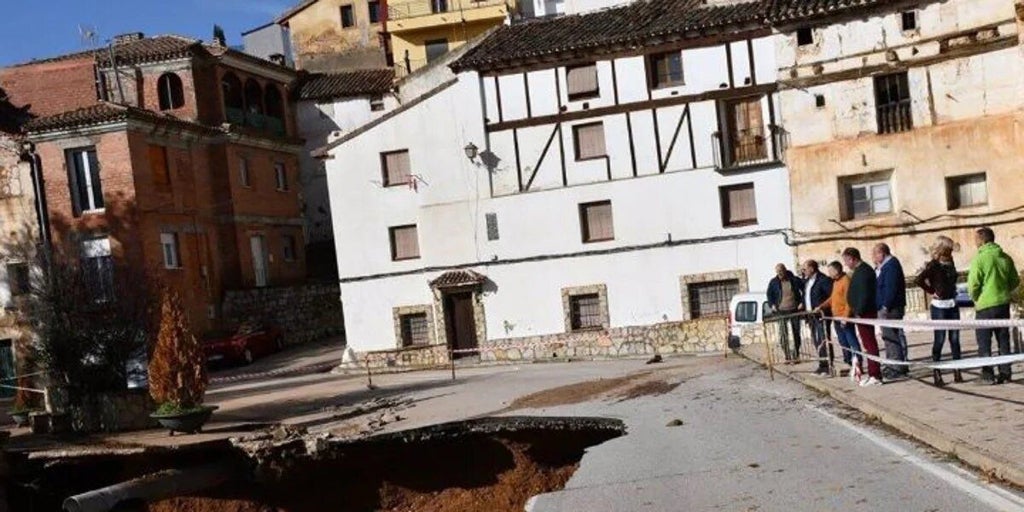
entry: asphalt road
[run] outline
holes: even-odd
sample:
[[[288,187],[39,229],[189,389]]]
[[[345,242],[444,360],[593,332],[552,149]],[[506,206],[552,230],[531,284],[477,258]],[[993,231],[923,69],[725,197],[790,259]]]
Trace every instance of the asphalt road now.
[[[702,375],[678,375],[684,382],[669,394],[623,401],[599,401],[576,405],[554,407],[532,413],[607,416],[624,419],[629,429],[628,435],[590,449],[566,489],[534,498],[527,508],[532,511],[823,511],[1024,511],[1022,496],[982,480],[931,450],[872,427],[852,412],[784,378],[771,383],[763,370],[743,361],[708,361]],[[666,427],[673,418],[684,421],[682,426]]]

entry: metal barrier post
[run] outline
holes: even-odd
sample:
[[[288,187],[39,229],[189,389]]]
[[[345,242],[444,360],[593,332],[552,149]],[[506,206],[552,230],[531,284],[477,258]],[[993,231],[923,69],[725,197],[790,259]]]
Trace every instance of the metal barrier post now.
[[[367,385],[370,389],[371,388],[373,387],[371,370],[370,363],[370,358],[368,355],[365,360],[366,361],[367,379]]]
[[[449,356],[451,373],[452,381],[456,380],[455,365],[454,349],[449,349]]]
[[[762,323],[763,336],[765,344],[765,360],[769,370],[770,380],[774,381],[774,371],[773,364],[772,349],[770,344],[768,331],[767,322]]]

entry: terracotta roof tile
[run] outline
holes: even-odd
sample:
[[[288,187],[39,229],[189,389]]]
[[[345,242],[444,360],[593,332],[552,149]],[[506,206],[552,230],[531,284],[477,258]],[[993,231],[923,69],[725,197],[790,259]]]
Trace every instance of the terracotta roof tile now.
[[[109,103],[98,103],[98,104],[50,116],[40,117],[27,122],[23,128],[26,133],[37,133],[55,131],[70,128],[77,128],[100,125],[133,119],[170,123],[208,132],[217,130],[193,122],[139,108],[117,105]]]
[[[155,36],[113,45],[114,57],[118,65],[138,64],[183,58],[193,55],[203,45],[200,41],[185,37],[169,35],[171,36]],[[96,58],[101,66],[109,66],[111,61],[109,49],[105,48],[96,51]]]
[[[395,76],[394,69],[367,69],[347,72],[326,74],[319,73],[308,75],[300,80],[295,91],[295,99],[300,100],[325,100],[370,94],[382,94],[387,92],[392,88]]]
[[[431,286],[437,288],[451,288],[465,286],[474,286],[483,283],[486,279],[484,276],[472,270],[456,270],[446,272],[430,282]]]
[[[704,0],[639,0],[631,4],[590,13],[573,15],[504,26],[452,65],[453,70],[499,68],[514,65],[523,60],[555,60],[561,55],[582,50],[597,50],[673,41],[717,32],[740,25],[764,26],[770,0],[752,0],[713,6],[704,5]]]
[[[887,3],[894,3],[890,0],[773,0],[769,13],[769,20],[773,23],[787,22],[838,14],[860,8],[870,7]]]

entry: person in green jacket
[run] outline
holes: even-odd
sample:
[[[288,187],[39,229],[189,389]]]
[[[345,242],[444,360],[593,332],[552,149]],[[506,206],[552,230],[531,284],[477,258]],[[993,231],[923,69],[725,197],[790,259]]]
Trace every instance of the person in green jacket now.
[[[995,242],[995,236],[992,229],[985,227],[976,230],[975,241],[978,247],[978,252],[970,267],[968,278],[969,293],[975,305],[977,319],[1009,319],[1012,293],[1020,284],[1020,277],[1011,258]],[[992,336],[995,335],[1000,355],[1010,355],[1010,333],[1008,328],[985,328],[976,330],[979,357],[988,357],[992,355]],[[993,374],[993,368],[989,366],[982,369],[981,384],[1002,384],[1011,380],[1011,364],[999,365],[999,373],[997,379]]]

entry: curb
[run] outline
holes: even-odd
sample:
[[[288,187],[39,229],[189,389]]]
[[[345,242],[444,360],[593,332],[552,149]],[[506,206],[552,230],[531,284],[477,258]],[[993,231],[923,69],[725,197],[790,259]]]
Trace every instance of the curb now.
[[[907,415],[884,407],[858,395],[833,388],[821,382],[775,367],[776,372],[819,392],[826,394],[837,401],[878,419],[882,423],[938,450],[955,456],[964,463],[978,469],[987,474],[1019,487],[1024,487],[1024,469],[989,451],[947,434]],[[761,366],[765,366],[763,362],[740,351],[742,357]]]

